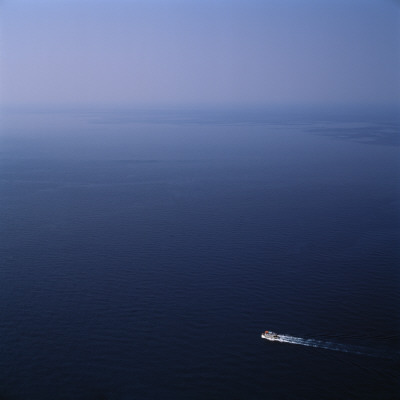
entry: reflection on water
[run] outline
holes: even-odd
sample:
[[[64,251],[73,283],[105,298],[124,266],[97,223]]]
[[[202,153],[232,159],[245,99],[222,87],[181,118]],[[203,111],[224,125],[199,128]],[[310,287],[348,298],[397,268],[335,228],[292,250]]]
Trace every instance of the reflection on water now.
[[[386,122],[388,123],[372,124],[368,124],[365,126],[356,126],[360,124],[348,124],[345,126],[332,124],[321,127],[308,129],[308,132],[338,139],[343,139],[355,141],[360,143],[393,146],[400,146],[400,123],[394,123]]]

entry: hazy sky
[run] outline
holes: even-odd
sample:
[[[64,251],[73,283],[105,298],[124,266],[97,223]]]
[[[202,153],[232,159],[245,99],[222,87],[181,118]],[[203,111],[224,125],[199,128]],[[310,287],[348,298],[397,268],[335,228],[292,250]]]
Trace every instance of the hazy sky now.
[[[3,104],[42,104],[63,105],[67,104],[164,105],[241,105],[282,103],[301,104],[392,104],[400,101],[400,3],[393,0],[159,0],[132,1],[124,0],[4,0],[1,4],[2,23],[1,40],[1,82]]]

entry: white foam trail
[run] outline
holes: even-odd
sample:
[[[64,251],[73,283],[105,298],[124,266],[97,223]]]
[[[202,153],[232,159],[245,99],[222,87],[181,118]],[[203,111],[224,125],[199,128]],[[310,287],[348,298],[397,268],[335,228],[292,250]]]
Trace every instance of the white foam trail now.
[[[393,359],[398,357],[398,353],[391,354],[384,352],[377,351],[366,347],[352,345],[348,345],[325,341],[318,340],[314,339],[306,339],[289,335],[279,335],[280,338],[275,340],[283,343],[287,343],[300,345],[304,346],[313,347],[342,352],[356,354],[364,355],[373,357],[384,358],[389,358]]]

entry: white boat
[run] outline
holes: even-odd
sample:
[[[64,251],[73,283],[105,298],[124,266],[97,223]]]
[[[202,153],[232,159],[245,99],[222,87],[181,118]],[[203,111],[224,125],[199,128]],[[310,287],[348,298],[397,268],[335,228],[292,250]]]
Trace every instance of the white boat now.
[[[261,336],[264,340],[265,339],[272,341],[278,341],[280,340],[280,336],[277,334],[273,332],[269,331],[266,331],[261,334]]]

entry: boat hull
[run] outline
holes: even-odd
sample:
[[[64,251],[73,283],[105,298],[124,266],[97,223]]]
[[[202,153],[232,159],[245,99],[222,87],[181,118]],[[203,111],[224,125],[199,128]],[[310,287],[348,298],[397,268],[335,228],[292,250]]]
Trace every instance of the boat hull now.
[[[271,341],[279,341],[280,339],[279,335],[275,334],[270,334],[262,333],[261,336],[264,339]]]

